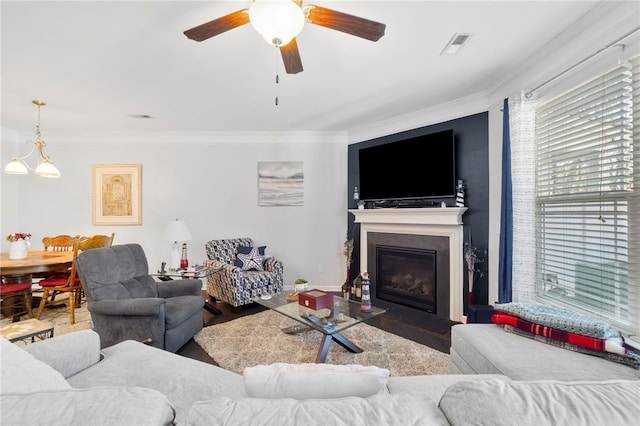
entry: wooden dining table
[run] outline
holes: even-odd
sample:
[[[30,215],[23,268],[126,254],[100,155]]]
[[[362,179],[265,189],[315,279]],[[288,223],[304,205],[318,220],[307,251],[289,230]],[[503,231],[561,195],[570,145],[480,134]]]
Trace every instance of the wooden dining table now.
[[[2,283],[6,284],[25,283],[32,283],[33,274],[38,274],[63,270],[72,267],[74,251],[59,252],[42,250],[44,251],[29,251],[26,258],[22,259],[9,259],[9,253],[0,253],[0,274],[2,277]],[[20,320],[20,316],[14,316],[14,321]],[[34,316],[29,312],[29,318]],[[13,310],[12,305],[7,308]],[[3,305],[3,314],[5,308]]]
[[[29,251],[26,259],[9,259],[9,253],[0,253],[0,276],[16,278],[22,277],[27,278],[30,282],[32,274],[36,274],[61,270],[71,266],[73,261],[73,251],[55,252],[57,251]]]

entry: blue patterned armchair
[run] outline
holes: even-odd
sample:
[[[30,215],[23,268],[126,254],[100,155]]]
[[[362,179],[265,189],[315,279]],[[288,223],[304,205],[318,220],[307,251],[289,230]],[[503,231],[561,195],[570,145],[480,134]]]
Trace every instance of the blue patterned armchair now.
[[[281,292],[283,288],[283,264],[272,256],[265,255],[265,247],[254,247],[251,238],[239,238],[235,239],[213,240],[206,243],[206,250],[208,258],[203,264],[216,272],[208,276],[207,293],[215,299],[227,303],[235,308],[251,303],[254,299],[266,294],[275,294]]]

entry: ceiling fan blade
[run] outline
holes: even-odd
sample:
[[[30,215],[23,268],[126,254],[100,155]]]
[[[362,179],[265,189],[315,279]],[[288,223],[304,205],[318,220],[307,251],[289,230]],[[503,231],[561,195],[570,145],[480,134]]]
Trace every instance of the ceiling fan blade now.
[[[200,42],[230,30],[249,23],[249,18],[248,9],[244,9],[232,13],[185,31],[184,34],[190,39]]]
[[[304,10],[309,22],[321,26],[373,41],[379,40],[384,34],[386,26],[385,24],[351,15],[322,7],[314,5],[306,5]]]
[[[279,47],[284,64],[286,72],[289,74],[296,74],[303,71],[303,68],[298,48],[296,39],[294,37],[288,44]]]

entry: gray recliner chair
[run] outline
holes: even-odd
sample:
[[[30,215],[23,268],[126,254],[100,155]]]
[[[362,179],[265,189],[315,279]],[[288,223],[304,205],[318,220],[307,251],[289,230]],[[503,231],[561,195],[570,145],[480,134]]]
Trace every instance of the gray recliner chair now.
[[[107,347],[125,340],[145,341],[149,339],[151,345],[174,353],[202,329],[204,299],[202,295],[202,284],[200,280],[188,279],[159,282],[149,275],[146,256],[140,244],[125,244],[86,251],[81,253],[76,260],[77,271],[86,295],[94,329],[100,335],[101,347]]]

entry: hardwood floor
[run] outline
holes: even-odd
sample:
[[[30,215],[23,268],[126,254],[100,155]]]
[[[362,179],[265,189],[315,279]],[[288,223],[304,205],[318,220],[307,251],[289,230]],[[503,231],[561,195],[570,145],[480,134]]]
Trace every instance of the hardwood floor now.
[[[386,331],[449,354],[450,342],[450,328],[455,323],[436,316],[413,310],[408,311],[396,309],[390,309],[386,313],[367,322],[371,325]],[[203,308],[204,323],[205,327],[226,322],[243,316],[257,313],[268,309],[258,304],[254,303],[242,307],[239,311],[224,303],[214,303],[215,307],[222,313],[214,314]],[[177,354],[190,358],[217,365],[215,361],[192,339],[179,350]],[[207,300],[207,295],[203,291],[203,295]]]
[[[222,313],[214,314],[203,308],[204,327],[205,327],[230,321],[239,317],[254,314],[268,309],[255,303],[243,307],[240,310],[234,309],[229,305],[225,303],[214,303],[215,307]],[[180,349],[175,353],[190,358],[213,364],[218,365],[192,338]],[[208,299],[207,295],[203,291],[203,296]]]

